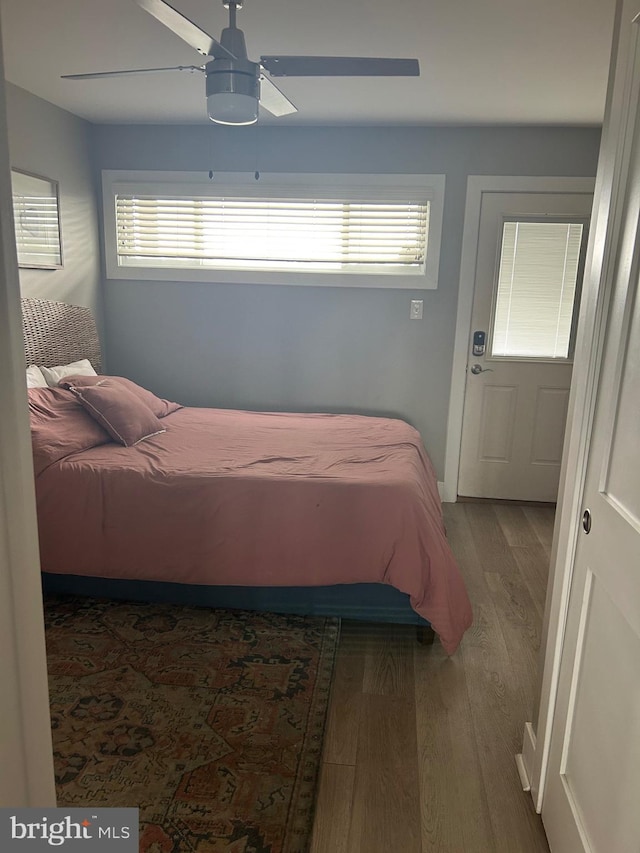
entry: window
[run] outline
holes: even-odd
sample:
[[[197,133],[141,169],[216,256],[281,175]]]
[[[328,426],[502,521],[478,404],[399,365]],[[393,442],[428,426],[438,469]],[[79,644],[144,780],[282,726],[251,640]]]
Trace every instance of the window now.
[[[505,221],[503,228],[491,349],[491,357],[566,359],[572,355],[574,320],[583,256],[585,224],[578,221]]]
[[[368,176],[270,175],[249,183],[246,176],[236,176],[235,183],[209,181],[201,174],[151,176],[105,172],[105,220],[108,272],[110,278],[132,278],[382,287],[436,288],[444,179],[437,176]]]

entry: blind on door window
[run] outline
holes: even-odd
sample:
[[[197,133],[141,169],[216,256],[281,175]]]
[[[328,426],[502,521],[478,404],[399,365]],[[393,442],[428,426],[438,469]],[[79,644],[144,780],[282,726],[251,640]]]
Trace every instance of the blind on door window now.
[[[524,222],[511,221],[504,222],[492,340],[492,356],[555,358],[565,358],[569,356],[583,229],[582,223],[552,222]]]
[[[390,273],[424,269],[426,257],[430,202],[336,201],[321,199],[216,197],[164,197],[117,194],[116,201],[117,253],[119,266],[204,267],[243,269],[301,269],[314,271],[375,272]]]

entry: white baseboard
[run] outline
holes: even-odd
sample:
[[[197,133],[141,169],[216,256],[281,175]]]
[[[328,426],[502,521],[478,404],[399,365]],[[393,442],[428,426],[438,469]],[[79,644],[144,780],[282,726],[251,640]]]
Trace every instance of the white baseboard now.
[[[532,769],[533,769],[536,747],[536,736],[531,722],[526,722],[523,735],[523,746],[521,754],[516,755],[516,763],[524,791],[530,791],[531,787]]]
[[[523,791],[528,792],[530,791],[530,784],[528,775],[525,768],[522,754],[516,754],[515,759]]]
[[[440,500],[443,501],[445,500],[444,496],[445,492],[445,483],[442,481],[438,481],[437,484]]]

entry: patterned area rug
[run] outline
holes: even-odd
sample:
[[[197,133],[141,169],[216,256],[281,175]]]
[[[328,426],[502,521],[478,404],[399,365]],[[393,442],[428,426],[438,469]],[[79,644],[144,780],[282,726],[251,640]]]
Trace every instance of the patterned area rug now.
[[[219,853],[302,853],[308,849],[328,698],[340,620],[73,598],[51,597],[45,601],[46,630],[58,806],[136,806],[140,808],[140,853]]]

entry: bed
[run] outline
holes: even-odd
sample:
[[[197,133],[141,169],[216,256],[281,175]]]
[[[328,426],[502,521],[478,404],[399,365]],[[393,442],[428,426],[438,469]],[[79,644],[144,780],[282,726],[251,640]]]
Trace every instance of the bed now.
[[[144,439],[128,447],[106,435],[93,408],[97,395],[110,393],[128,380],[102,376],[92,379],[72,378],[60,388],[30,390],[41,560],[45,590],[310,614],[330,614],[377,621],[406,622],[435,629],[445,650],[452,654],[472,619],[465,586],[446,539],[434,472],[417,431],[401,420],[365,416],[255,412],[183,407],[163,400],[129,382],[126,389],[156,410],[158,430],[148,427]],[[87,309],[44,300],[23,299],[26,363],[50,367],[89,358],[99,374],[103,364],[94,320]]]

